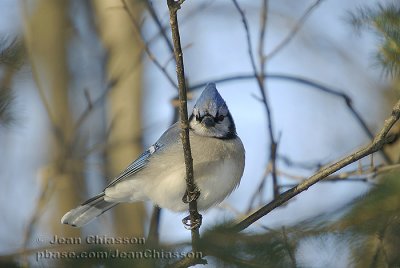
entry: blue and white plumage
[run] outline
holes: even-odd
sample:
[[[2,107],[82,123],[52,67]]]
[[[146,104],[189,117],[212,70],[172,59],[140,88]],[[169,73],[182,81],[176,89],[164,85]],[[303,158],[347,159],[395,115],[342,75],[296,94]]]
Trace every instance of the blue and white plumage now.
[[[175,123],[165,131],[159,140],[133,162],[105,188],[103,192],[85,202],[76,208],[66,213],[60,221],[79,228],[119,203],[150,200],[160,207],[169,209],[173,211],[184,211],[188,209],[188,205],[182,201],[186,189],[184,155],[180,135],[180,124]],[[242,142],[236,134],[235,124],[226,104],[218,92],[214,83],[209,83],[194,106],[189,122],[190,127],[189,132],[193,161],[193,165],[195,182],[200,192],[200,196],[197,200],[199,210],[204,210],[219,203],[237,187],[243,174],[245,161],[245,152]]]

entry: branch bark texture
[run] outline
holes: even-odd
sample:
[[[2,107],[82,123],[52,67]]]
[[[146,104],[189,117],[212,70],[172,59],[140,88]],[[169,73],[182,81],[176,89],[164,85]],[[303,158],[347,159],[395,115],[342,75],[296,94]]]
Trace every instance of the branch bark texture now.
[[[285,192],[243,220],[232,227],[235,231],[239,232],[245,229],[259,219],[266,215],[274,209],[280,206],[295,196],[306,190],[311,186],[322,180],[331,174],[350,164],[355,162],[366,156],[381,150],[383,146],[387,143],[387,135],[392,126],[400,119],[400,99],[394,106],[390,117],[385,120],[383,128],[380,131],[369,145],[350,155],[341,159],[337,162],[322,168],[315,174],[296,186]]]
[[[187,106],[187,89],[185,80],[183,58],[183,54],[181,46],[178,21],[177,16],[177,12],[180,8],[183,1],[167,0],[170,17],[170,24],[171,28],[174,52],[176,63],[176,69],[178,81],[179,97],[180,104],[179,108],[181,131],[181,138],[183,146],[186,171],[187,193],[195,193],[197,188],[194,181],[193,170],[193,162],[189,137],[189,130]],[[189,204],[190,219],[193,224],[198,217],[197,200],[192,200]],[[199,232],[199,228],[194,228],[191,230],[193,251],[195,251],[200,237]]]

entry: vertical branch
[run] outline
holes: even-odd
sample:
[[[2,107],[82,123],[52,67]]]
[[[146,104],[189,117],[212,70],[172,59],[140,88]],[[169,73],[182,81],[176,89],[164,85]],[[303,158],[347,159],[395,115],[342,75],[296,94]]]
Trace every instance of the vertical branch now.
[[[180,41],[180,37],[177,16],[177,12],[184,0],[177,1],[171,0],[167,0],[170,16],[170,23],[176,63],[176,69],[178,81],[180,107],[179,107],[181,131],[181,138],[183,146],[186,171],[187,194],[196,193],[197,188],[194,182],[193,171],[193,162],[189,138],[187,103],[187,90],[185,80],[183,60],[183,54]],[[192,224],[199,218],[199,214],[197,208],[196,198],[194,198],[189,203],[190,220]],[[191,229],[192,243],[193,250],[195,252],[200,238],[199,231],[199,226]]]
[[[153,206],[153,211],[151,216],[148,234],[147,239],[147,244],[148,244],[154,247],[154,246],[158,246],[159,242],[159,229],[160,219],[162,211],[160,207],[156,206]]]
[[[262,99],[267,112],[269,136],[270,138],[270,159],[271,171],[273,186],[273,195],[275,199],[279,194],[279,188],[277,176],[276,158],[277,152],[277,148],[278,144],[275,139],[274,135],[271,111],[268,102],[266,95],[266,90],[264,82],[263,75],[266,71],[266,56],[264,52],[264,43],[266,30],[268,10],[268,0],[263,0],[260,18],[260,27],[261,27],[259,39],[259,45],[260,71],[257,76],[257,80],[259,80],[259,87],[262,94]]]
[[[261,74],[265,73],[266,63],[266,57],[264,54],[264,49],[265,37],[267,21],[268,9],[268,0],[262,0],[263,3],[260,16],[260,26],[259,45],[258,50],[260,62],[260,72]]]
[[[272,112],[267,99],[265,86],[263,80],[263,74],[265,70],[266,57],[265,57],[263,48],[266,28],[266,24],[268,7],[268,0],[263,0],[263,7],[261,13],[261,22],[260,41],[259,45],[260,67],[260,72],[257,72],[257,69],[252,48],[250,33],[248,25],[247,20],[243,11],[238,4],[237,0],[232,0],[241,17],[243,25],[245,29],[249,56],[251,63],[254,75],[256,78],[257,82],[262,98],[262,102],[265,108],[268,125],[268,132],[270,140],[270,152],[269,161],[271,165],[271,172],[273,183],[273,195],[275,199],[279,194],[279,189],[277,177],[276,165],[276,161],[277,143],[275,139],[274,134],[272,119]]]

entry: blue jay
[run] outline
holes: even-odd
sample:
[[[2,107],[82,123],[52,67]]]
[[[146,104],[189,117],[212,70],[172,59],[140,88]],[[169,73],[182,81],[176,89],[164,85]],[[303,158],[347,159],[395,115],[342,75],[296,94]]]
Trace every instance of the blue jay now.
[[[188,205],[183,202],[182,198],[186,193],[185,169],[183,149],[180,137],[180,123],[175,123],[164,132],[158,141],[154,144],[134,161],[105,188],[103,192],[91,198],[76,208],[68,212],[62,217],[61,222],[76,227],[80,227],[120,203],[150,200],[160,207],[179,212],[188,210]],[[232,117],[225,102],[218,92],[214,83],[209,83],[196,102],[189,120],[189,130],[195,182],[200,193],[197,202],[199,210],[205,210],[223,201],[239,184],[244,171],[245,159],[245,152],[243,144],[237,135],[235,125]]]

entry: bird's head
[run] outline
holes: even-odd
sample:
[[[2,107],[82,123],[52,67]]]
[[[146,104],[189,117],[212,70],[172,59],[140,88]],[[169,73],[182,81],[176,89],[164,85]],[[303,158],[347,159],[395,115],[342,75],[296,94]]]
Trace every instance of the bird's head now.
[[[217,90],[214,83],[209,83],[204,90],[198,99],[193,109],[193,111],[189,119],[190,128],[197,134],[203,136],[227,139],[236,137],[236,128],[233,119],[225,102]]]

